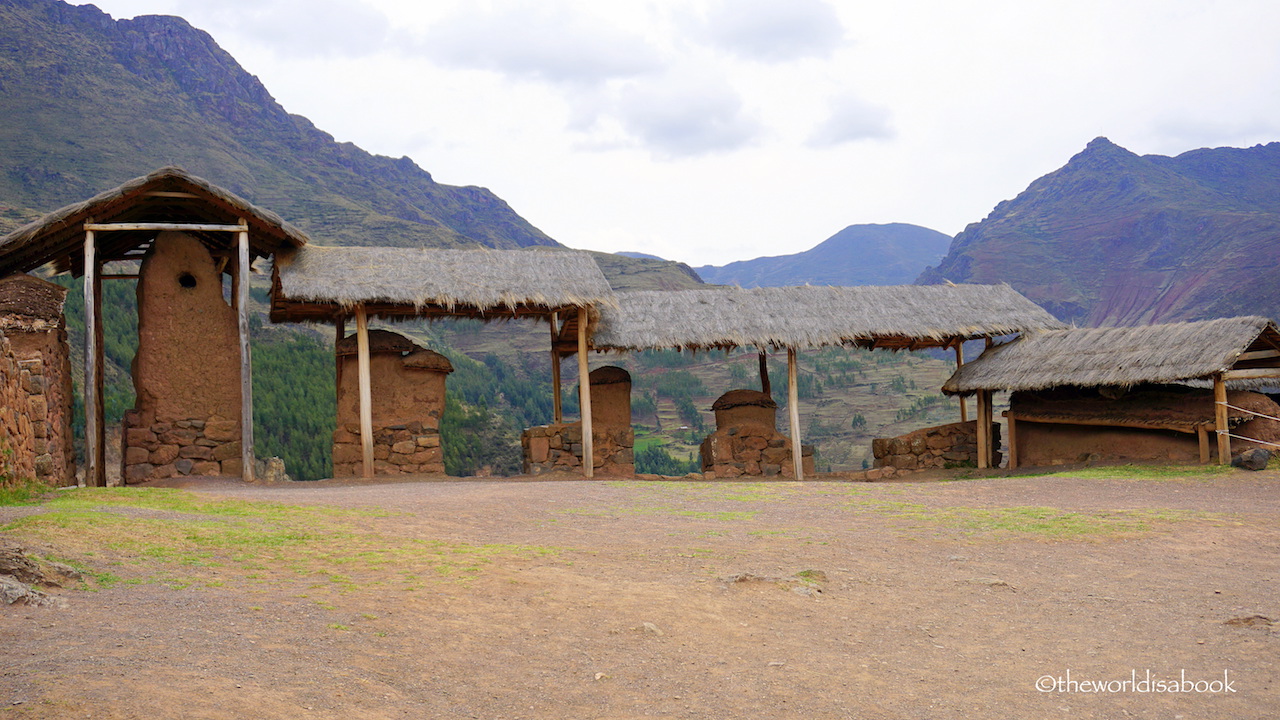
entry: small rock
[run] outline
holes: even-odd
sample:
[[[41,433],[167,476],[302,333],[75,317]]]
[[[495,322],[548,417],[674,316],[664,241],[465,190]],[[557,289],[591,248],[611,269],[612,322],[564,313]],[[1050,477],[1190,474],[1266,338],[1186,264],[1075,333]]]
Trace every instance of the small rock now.
[[[651,622],[644,622],[642,625],[644,631],[660,636],[664,636],[664,632],[657,626]]]
[[[1254,448],[1245,451],[1233,457],[1231,461],[1231,465],[1237,467],[1253,471],[1265,470],[1269,462],[1271,456],[1270,452],[1261,448]]]

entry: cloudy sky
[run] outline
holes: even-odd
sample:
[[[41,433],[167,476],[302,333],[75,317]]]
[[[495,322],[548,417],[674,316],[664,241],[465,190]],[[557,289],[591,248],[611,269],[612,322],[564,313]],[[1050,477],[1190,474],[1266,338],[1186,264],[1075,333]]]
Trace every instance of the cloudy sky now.
[[[338,138],[382,155],[410,157],[442,183],[487,186],[548,235],[573,248],[642,251],[699,265],[807,250],[849,224],[907,222],[953,235],[1067,160],[1100,134],[1139,154],[1175,154],[1205,146],[1244,146],[1280,140],[1280,2],[1271,0],[382,0],[102,0],[94,4],[117,18],[146,14],[176,14],[207,31],[285,106]]]

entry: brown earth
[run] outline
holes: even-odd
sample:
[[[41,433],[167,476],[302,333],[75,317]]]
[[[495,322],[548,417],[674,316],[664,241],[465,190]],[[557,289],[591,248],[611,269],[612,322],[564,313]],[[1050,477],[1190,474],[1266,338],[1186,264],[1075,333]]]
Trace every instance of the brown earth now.
[[[148,561],[102,548],[87,561],[109,566],[127,581],[98,591],[64,590],[67,609],[13,606],[0,610],[0,718],[742,718],[1268,718],[1280,709],[1280,472],[1232,473],[1184,479],[989,478],[956,482],[804,483],[489,482],[249,485],[213,480],[188,484],[202,496],[396,511],[365,515],[331,541],[334,552],[368,537],[470,548],[476,562],[451,574],[419,575],[413,563],[348,563],[339,579],[316,557],[286,568],[265,567],[259,579],[215,565],[191,568],[188,583],[149,581]],[[1083,692],[1078,684],[1042,693],[1037,682],[1143,680],[1149,670],[1154,680],[1231,681],[1222,692]],[[1078,530],[1060,535],[1023,519],[1046,514],[1051,528]],[[0,508],[0,524],[20,511]]]

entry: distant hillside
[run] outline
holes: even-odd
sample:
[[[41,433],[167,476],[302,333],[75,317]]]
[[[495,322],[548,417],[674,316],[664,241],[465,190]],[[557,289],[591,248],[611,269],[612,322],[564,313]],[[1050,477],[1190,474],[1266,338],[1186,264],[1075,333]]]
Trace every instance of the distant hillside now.
[[[338,143],[305,118],[285,112],[256,77],[250,75],[207,34],[177,17],[151,16],[115,21],[92,5],[74,6],[55,0],[0,0],[0,231],[7,231],[42,213],[85,198],[164,165],[175,164],[281,214],[325,244],[423,246],[485,245],[502,248],[557,244],[485,188],[441,185],[407,157],[398,159],[373,155],[349,143]]]
[[[764,257],[717,266],[702,266],[694,269],[705,282],[750,287],[797,285],[891,285],[912,283],[923,269],[945,255],[951,238],[939,232],[915,225],[895,223],[851,225],[810,250],[790,255]]]
[[[590,253],[597,263],[615,291],[640,290],[675,290],[696,288],[704,284],[697,274],[686,264],[662,259],[655,256],[643,256],[620,253],[613,254],[591,251]]]
[[[1006,282],[1063,319],[1086,325],[1128,325],[1250,314],[1280,318],[1280,142],[1245,149],[1225,148],[1195,150],[1174,157],[1138,155],[1098,137],[1062,168],[1037,180],[1014,199],[1000,203],[985,220],[971,225],[956,238],[946,259],[921,275],[920,282]]]

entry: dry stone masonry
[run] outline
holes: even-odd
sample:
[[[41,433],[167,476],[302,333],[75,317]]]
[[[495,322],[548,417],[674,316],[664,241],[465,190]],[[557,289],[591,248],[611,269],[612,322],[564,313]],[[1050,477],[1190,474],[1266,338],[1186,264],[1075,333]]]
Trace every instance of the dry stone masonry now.
[[[418,474],[441,474],[445,472],[439,428],[440,419],[444,410],[446,377],[454,369],[446,357],[417,345],[407,337],[387,330],[376,329],[369,332],[373,434],[374,471],[375,475]],[[338,428],[334,431],[332,452],[335,478],[361,475],[363,459],[360,425],[357,337],[352,335],[337,343],[338,391]]]
[[[795,478],[791,440],[776,430],[776,402],[769,396],[759,391],[740,389],[723,394],[713,405],[717,429],[705,439],[701,447],[701,458],[704,475],[710,478],[728,479],[744,476],[775,478]],[[802,466],[805,473],[814,473],[813,447],[802,445]]]
[[[634,433],[631,427],[631,377],[625,369],[613,365],[592,370],[589,375],[592,409],[593,473],[603,475],[630,475],[634,473]],[[579,470],[583,464],[582,429],[580,422],[531,427],[522,433],[523,473],[535,475],[558,471]]]
[[[0,280],[0,452],[0,478],[9,481],[33,479],[56,486],[74,485],[76,481],[71,415],[71,374],[68,343],[63,312],[66,289],[38,278],[23,274],[16,274]]]
[[[878,438],[873,440],[872,447],[875,468],[893,468],[897,471],[911,471],[950,467],[977,467],[977,420],[921,429],[895,438]],[[993,448],[1000,448],[1000,424],[992,423]],[[992,465],[998,467],[1002,459],[999,451],[993,451]]]

